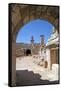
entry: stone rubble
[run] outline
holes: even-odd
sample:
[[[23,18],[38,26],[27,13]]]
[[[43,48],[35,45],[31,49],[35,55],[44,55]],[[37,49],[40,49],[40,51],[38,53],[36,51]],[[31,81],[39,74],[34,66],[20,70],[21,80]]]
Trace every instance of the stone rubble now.
[[[44,68],[44,63],[42,66],[38,64],[41,60],[38,58],[36,58],[32,56],[26,56],[22,57],[16,58],[16,70],[24,70],[33,71],[33,73],[38,73],[41,77],[42,80],[46,80],[53,81],[58,80],[58,67],[55,63],[52,67],[52,70],[47,69],[49,68]]]

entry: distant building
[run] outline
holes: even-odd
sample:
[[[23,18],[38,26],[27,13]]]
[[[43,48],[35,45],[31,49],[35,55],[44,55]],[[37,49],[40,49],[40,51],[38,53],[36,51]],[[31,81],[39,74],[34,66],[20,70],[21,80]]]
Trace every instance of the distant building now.
[[[16,56],[18,57],[22,56],[26,56],[31,55],[32,56],[33,55],[37,55],[41,57],[41,60],[45,62],[45,68],[52,69],[54,63],[55,65],[56,63],[56,67],[59,63],[59,36],[57,30],[56,30],[53,28],[50,38],[48,40],[47,44],[45,44],[44,39],[44,35],[41,35],[40,38],[40,43],[34,43],[34,38],[32,35],[30,42],[30,44],[20,43],[16,43]]]
[[[59,63],[59,35],[56,29],[54,28],[53,28],[50,38],[49,38],[47,43],[46,46],[46,59],[48,63],[48,66],[51,70],[53,66],[55,63],[56,65],[56,67]]]
[[[34,37],[32,35],[30,42],[30,44],[20,43],[16,43],[16,56],[24,56],[31,55],[35,55],[39,54],[40,50],[40,47],[42,50],[45,46],[44,40],[44,36],[42,35],[41,35],[41,42],[39,43],[34,43]]]

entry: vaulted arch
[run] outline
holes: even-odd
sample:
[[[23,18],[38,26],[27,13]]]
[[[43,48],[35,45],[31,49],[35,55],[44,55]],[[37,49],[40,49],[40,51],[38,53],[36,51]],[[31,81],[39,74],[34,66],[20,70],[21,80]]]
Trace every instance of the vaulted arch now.
[[[27,23],[32,20],[41,19],[43,19],[51,23],[52,25],[53,23],[53,27],[54,25],[57,30],[58,30],[58,26],[59,14],[59,7],[57,6],[53,7],[55,6],[47,6],[43,5],[45,6],[41,5],[42,6],[38,5],[23,5],[17,4],[13,4],[11,5],[12,13],[11,11],[12,19],[12,31],[14,35],[17,35],[18,32],[21,27]]]
[[[10,4],[9,6],[10,12],[9,10],[10,19],[9,17],[10,21],[10,27],[9,25],[10,29],[10,34],[12,38],[10,42],[12,43],[11,46],[10,51],[12,52],[12,56],[11,61],[12,66],[11,73],[12,71],[11,75],[12,79],[11,77],[11,83],[12,81],[11,86],[15,86],[16,84],[16,48],[15,50],[16,44],[16,38],[17,34],[22,26],[23,26],[27,23],[31,21],[31,20],[42,19],[46,20],[52,24],[54,25],[52,26],[56,26],[55,27],[58,31],[59,33],[59,6],[54,6],[40,5],[28,5],[30,4],[27,5],[23,4],[25,5],[21,4],[23,5],[19,4]]]
[[[26,51],[26,56],[31,55],[31,51],[32,50],[28,49]]]

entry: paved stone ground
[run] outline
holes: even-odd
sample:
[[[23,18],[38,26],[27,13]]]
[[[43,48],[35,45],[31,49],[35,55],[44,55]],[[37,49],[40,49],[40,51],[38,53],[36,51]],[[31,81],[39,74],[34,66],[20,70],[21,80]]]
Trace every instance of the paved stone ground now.
[[[50,71],[42,66],[38,65],[38,64],[41,60],[37,58],[33,58],[32,56],[27,56],[25,57],[20,57],[16,59],[16,73],[17,79],[16,77],[17,81],[17,85],[32,85],[43,84],[47,84],[58,83],[58,73],[57,75],[56,71],[52,70],[53,71]]]

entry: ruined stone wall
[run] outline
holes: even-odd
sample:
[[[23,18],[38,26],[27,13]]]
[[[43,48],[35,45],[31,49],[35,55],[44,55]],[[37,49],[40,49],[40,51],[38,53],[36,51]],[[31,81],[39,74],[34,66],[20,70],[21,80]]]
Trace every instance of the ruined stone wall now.
[[[18,45],[16,45],[16,57],[25,56],[26,54],[27,49],[30,49],[31,51],[31,55],[35,55],[39,54],[40,49],[40,45],[35,45],[34,47],[30,46],[28,47],[24,45],[25,46],[21,46],[20,44]]]
[[[10,33],[11,31],[10,37],[12,37],[12,44],[9,45],[11,45],[10,50],[11,52],[12,50],[12,58],[10,57],[12,59],[10,59],[12,67],[11,73],[12,72],[10,76],[11,76],[10,80],[11,78],[11,86],[16,86],[16,55],[15,57],[16,51],[16,46],[15,48],[16,42],[16,38],[19,31],[21,27],[27,23],[32,20],[38,19],[42,19],[46,20],[54,25],[55,27],[58,31],[59,33],[59,28],[58,30],[59,26],[59,6],[54,6],[40,5],[24,5],[18,4],[12,3],[14,4],[10,4],[9,7],[10,10],[9,13],[10,11],[9,16],[11,17],[10,20],[11,23],[10,28]]]

